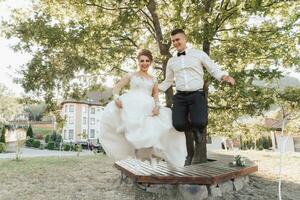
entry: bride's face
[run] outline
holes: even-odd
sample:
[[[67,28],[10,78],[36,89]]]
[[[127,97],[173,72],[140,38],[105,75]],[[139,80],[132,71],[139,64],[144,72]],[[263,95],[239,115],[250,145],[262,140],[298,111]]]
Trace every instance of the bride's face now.
[[[138,66],[140,70],[140,71],[147,72],[151,64],[151,60],[146,56],[145,55],[141,55],[138,59]]]

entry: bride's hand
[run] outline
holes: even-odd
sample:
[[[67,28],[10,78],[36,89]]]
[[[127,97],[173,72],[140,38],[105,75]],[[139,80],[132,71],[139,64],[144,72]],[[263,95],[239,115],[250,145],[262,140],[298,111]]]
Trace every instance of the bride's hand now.
[[[157,106],[155,106],[152,111],[152,116],[160,115],[159,114],[159,107]]]
[[[122,103],[120,99],[115,99],[115,104],[117,107],[121,109],[122,107]]]

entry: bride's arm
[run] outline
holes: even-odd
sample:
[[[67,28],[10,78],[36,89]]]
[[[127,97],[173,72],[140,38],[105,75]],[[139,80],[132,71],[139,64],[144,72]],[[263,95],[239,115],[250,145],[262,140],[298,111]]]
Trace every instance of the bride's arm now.
[[[159,94],[158,84],[159,83],[155,82],[152,92],[152,95],[154,99],[155,103],[155,108],[154,106],[152,113],[154,114],[152,115],[157,115],[159,114],[159,110],[160,106],[158,94]]]
[[[119,94],[122,88],[127,85],[130,81],[130,74],[125,75],[114,87],[113,90],[113,94],[115,102],[117,106],[117,107],[122,108],[122,103],[119,98]]]

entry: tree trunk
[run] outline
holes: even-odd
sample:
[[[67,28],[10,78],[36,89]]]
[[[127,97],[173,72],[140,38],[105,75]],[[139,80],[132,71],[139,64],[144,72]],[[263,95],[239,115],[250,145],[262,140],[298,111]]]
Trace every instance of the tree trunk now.
[[[159,53],[165,57],[163,61],[163,70],[164,80],[166,76],[166,68],[168,60],[168,59],[172,57],[172,56],[170,52],[169,53],[170,43],[164,43],[163,36],[160,24],[159,18],[156,12],[156,4],[155,0],[149,0],[147,7],[151,15],[154,28],[155,32],[156,40],[160,51],[161,52]],[[167,107],[171,107],[172,103],[173,90],[171,86],[165,93]]]
[[[196,150],[199,150],[200,162],[201,163],[207,162],[207,145],[206,147],[207,139],[207,125],[203,131],[203,140],[200,142],[199,147],[200,148]],[[206,52],[209,56],[210,54],[210,31],[209,27],[210,25],[207,19],[204,19],[204,23],[205,22],[203,31],[204,37],[203,45],[202,47],[204,52]],[[205,14],[206,13],[208,14],[204,16],[209,16],[210,11],[213,1],[209,0],[205,0],[204,5]],[[204,80],[204,84],[203,89],[205,93],[205,97],[207,101],[208,99],[208,88],[209,84],[207,80]]]

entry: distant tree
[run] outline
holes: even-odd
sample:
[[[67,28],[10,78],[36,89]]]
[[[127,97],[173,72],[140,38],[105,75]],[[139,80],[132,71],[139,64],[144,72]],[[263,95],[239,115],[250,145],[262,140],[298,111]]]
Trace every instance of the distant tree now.
[[[40,103],[38,104],[34,104],[28,105],[26,109],[25,110],[29,115],[29,120],[34,121],[41,121],[44,115],[46,109],[46,105],[44,103]]]
[[[4,126],[3,127],[1,131],[0,142],[4,143],[5,144],[6,143],[5,134],[6,130]]]
[[[9,121],[13,120],[15,117],[17,115],[21,113],[23,109],[22,108],[22,104],[19,103],[17,99],[8,89],[5,85],[1,84],[0,85],[0,123],[6,123]]]
[[[26,136],[32,138],[33,138],[33,131],[31,126],[31,124],[27,130]]]

